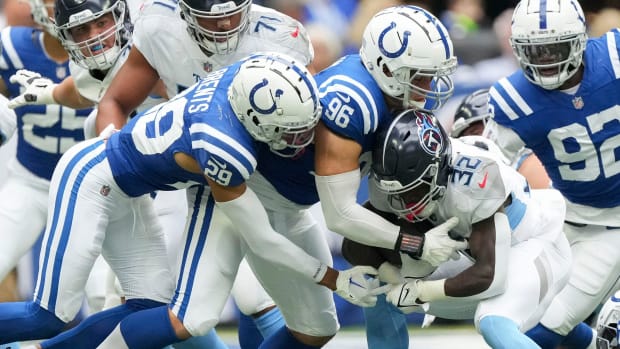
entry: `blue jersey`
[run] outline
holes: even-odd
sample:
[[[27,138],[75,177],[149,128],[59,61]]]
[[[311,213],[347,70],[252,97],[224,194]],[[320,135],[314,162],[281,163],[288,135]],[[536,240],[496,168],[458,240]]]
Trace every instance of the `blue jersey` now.
[[[490,92],[495,122],[514,131],[542,162],[554,186],[571,202],[598,208],[608,208],[620,205],[620,116],[620,53],[616,43],[620,41],[620,32],[616,29],[599,38],[588,40],[584,56],[585,69],[581,83],[575,94],[567,94],[557,90],[546,90],[528,81],[521,70],[495,83]]]
[[[156,106],[135,117],[121,130],[110,137],[106,145],[106,153],[116,182],[127,195],[134,197],[158,190],[173,190],[185,188],[194,184],[206,184],[205,175],[224,186],[235,186],[244,183],[256,169],[257,161],[257,144],[235,115],[227,99],[227,90],[241,62],[233,65],[210,74],[168,102]],[[198,162],[202,175],[187,171],[177,165],[174,157],[178,152],[192,156]]]
[[[320,100],[323,110],[321,121],[334,133],[354,140],[362,146],[361,168],[365,171],[370,165],[370,153],[374,144],[375,134],[381,127],[388,125],[392,118],[379,87],[363,65],[358,54],[345,57],[330,67],[315,76],[320,94]],[[314,178],[314,146],[307,147],[302,154],[292,158],[284,158],[272,153],[266,145],[261,145],[260,158],[258,170],[276,189],[283,196],[296,203],[304,205],[310,205],[319,201]]]
[[[84,121],[92,109],[77,110],[57,105],[22,106],[15,110],[17,117],[17,150],[16,155],[19,163],[37,176],[49,180],[60,157],[71,146],[84,139],[83,127]],[[43,32],[38,29],[27,27],[8,27],[1,30],[1,44],[0,75],[7,87],[10,99],[20,95],[20,84],[10,84],[10,78],[18,69],[25,69],[37,72],[57,83],[61,81],[69,75],[68,62],[58,63],[50,59],[42,46]]]

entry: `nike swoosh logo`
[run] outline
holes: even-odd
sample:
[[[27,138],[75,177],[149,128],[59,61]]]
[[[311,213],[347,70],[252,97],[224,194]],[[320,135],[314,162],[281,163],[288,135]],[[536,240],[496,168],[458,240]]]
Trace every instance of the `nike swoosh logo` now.
[[[403,293],[401,297],[401,301],[400,303],[404,305],[404,301],[405,302],[410,291],[409,288],[404,288],[403,291]]]
[[[299,34],[299,27],[296,27],[295,31],[292,32],[291,35],[293,38],[297,38],[297,37]]]
[[[349,95],[343,94],[339,92],[336,92],[337,96],[345,103],[349,103],[351,98]]]
[[[363,286],[354,281],[353,280],[351,276],[349,279],[349,283],[355,286],[362,288],[364,288]]]
[[[481,182],[478,183],[478,185],[481,189],[485,188],[487,181],[488,176],[488,172],[485,172],[484,176]]]

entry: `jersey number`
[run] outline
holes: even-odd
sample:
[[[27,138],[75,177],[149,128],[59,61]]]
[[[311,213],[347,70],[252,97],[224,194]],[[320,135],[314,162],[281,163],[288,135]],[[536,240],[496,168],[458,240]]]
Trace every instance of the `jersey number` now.
[[[602,166],[603,175],[607,178],[620,173],[620,160],[616,158],[616,153],[620,153],[620,135],[615,135],[604,140],[597,149],[595,145],[589,137],[589,133],[595,134],[604,130],[606,124],[612,122],[620,122],[620,106],[617,105],[586,117],[589,130],[583,125],[574,123],[562,128],[552,130],[548,135],[548,140],[553,148],[556,159],[567,164],[559,166],[559,172],[563,180],[582,181],[592,181],[600,175]],[[567,150],[565,144],[577,145],[578,149]]]
[[[35,133],[36,128],[49,128],[60,122],[62,129],[71,131],[83,128],[85,117],[76,117],[76,111],[68,108],[62,108],[58,105],[47,105],[46,113],[25,113],[22,118],[23,122],[22,132],[24,140],[33,147],[45,152],[54,154],[59,153],[63,153],[79,141],[72,137],[61,137],[50,135],[39,135]]]
[[[350,119],[354,112],[353,108],[346,104],[338,97],[333,97],[330,101],[327,106],[327,110],[325,112],[325,116],[330,120],[334,121],[335,124],[340,127],[345,128],[349,125]]]

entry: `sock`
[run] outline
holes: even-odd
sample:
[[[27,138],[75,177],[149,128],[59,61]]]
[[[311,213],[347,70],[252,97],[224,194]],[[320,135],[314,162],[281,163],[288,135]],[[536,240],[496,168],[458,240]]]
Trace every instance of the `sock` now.
[[[169,318],[167,305],[140,311],[127,316],[120,324],[120,331],[128,348],[133,349],[139,349],[162,348],[166,346],[180,341],[173,329]]]
[[[238,337],[240,348],[245,349],[257,349],[263,341],[263,336],[259,330],[256,323],[253,318],[244,314],[239,311]]]
[[[276,306],[265,313],[253,319],[256,326],[263,338],[269,337],[280,329],[285,327],[285,321],[280,311]]]
[[[539,323],[533,328],[526,332],[526,335],[539,345],[543,349],[554,349],[561,343],[564,338],[565,337],[552,331],[545,327]]]
[[[216,332],[214,328],[209,333],[203,336],[196,337],[192,337],[184,341],[175,344],[174,347],[176,349],[199,349],[203,348],[212,349],[228,349],[228,347],[221,339]]]
[[[409,348],[409,337],[406,316],[387,301],[385,295],[381,295],[377,297],[377,304],[373,307],[363,308],[366,330],[366,336],[368,349],[381,349],[386,348],[401,349],[405,349]]]
[[[307,345],[300,342],[294,337],[286,327],[284,327],[279,329],[276,333],[267,338],[265,338],[264,342],[260,345],[259,349],[275,349],[279,348],[296,349],[315,349],[321,347]]]
[[[4,303],[0,303],[0,337],[0,343],[7,343],[48,338],[56,335],[61,332],[66,324],[51,312],[44,309],[34,302],[8,302]]]
[[[591,327],[589,327],[586,323],[582,322],[576,326],[569,332],[561,343],[561,345],[567,349],[585,349],[589,346],[593,339],[594,334]]]
[[[95,313],[89,316],[77,326],[54,337],[41,343],[42,349],[63,349],[96,347],[109,335],[119,322],[127,316],[138,311],[165,305],[166,304],[150,300],[138,299],[130,299],[126,303],[113,308]]]
[[[540,347],[535,342],[520,331],[517,324],[513,321],[507,318],[500,316],[486,316],[480,320],[479,327],[480,332],[486,342],[491,348],[498,349],[511,349],[515,348],[526,349],[536,349]]]

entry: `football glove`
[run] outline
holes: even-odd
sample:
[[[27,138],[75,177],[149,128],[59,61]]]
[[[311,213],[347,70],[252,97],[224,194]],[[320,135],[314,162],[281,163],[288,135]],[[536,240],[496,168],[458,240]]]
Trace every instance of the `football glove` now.
[[[459,221],[458,217],[452,217],[445,222],[426,232],[424,244],[422,250],[421,259],[429,263],[434,266],[438,266],[449,259],[458,259],[459,257],[458,250],[463,250],[468,247],[468,243],[464,240],[456,240],[451,238],[448,233],[453,228],[457,225]]]
[[[14,109],[21,106],[28,105],[34,105],[55,104],[56,102],[53,97],[53,91],[57,84],[47,78],[43,77],[38,73],[22,69],[10,77],[10,82],[19,84],[26,89],[22,94],[10,100],[7,107]]]
[[[378,279],[384,283],[393,284],[400,284],[406,281],[401,275],[401,269],[386,261],[381,264],[378,269]]]
[[[418,303],[417,300],[419,296],[419,291],[416,283],[421,280],[417,279],[415,280],[397,285],[393,285],[386,295],[386,300],[394,305],[403,313],[408,314],[418,310],[420,312],[422,303]]]
[[[336,281],[336,288],[335,293],[351,303],[363,307],[370,307],[375,305],[377,300],[377,295],[384,293],[390,289],[389,285],[381,287],[379,280],[371,277],[378,274],[378,270],[370,266],[356,266],[350,269],[340,271]],[[371,276],[369,279],[367,276]]]

